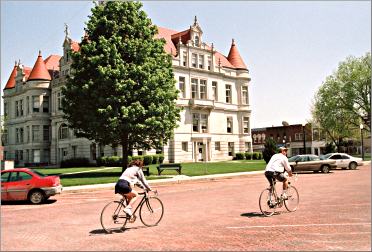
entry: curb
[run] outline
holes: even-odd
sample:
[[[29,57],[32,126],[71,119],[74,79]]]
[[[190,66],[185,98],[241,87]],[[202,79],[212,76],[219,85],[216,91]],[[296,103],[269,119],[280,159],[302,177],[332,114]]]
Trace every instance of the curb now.
[[[190,177],[185,175],[177,175],[172,178],[162,179],[148,180],[148,183],[151,185],[173,183],[183,183],[193,181],[197,181],[210,180],[230,178],[240,176],[246,176],[256,174],[264,173],[264,169],[260,171],[244,172],[231,173],[223,174],[207,175]],[[76,186],[64,187],[62,193],[71,193],[84,191],[88,191],[104,189],[113,189],[116,183],[108,183],[106,184],[100,184],[88,185]]]

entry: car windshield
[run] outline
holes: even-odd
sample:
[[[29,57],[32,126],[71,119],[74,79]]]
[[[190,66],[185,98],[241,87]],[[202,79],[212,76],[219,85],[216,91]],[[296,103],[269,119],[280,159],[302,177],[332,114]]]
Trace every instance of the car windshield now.
[[[309,161],[317,161],[321,159],[317,156],[309,156]]]
[[[31,170],[31,171],[41,177],[45,177],[48,176],[36,170]]]
[[[322,155],[321,154],[320,159],[324,160],[329,158],[332,154],[333,153],[328,153],[330,154]]]
[[[300,161],[301,157],[299,156],[292,156],[294,157],[290,157],[288,160],[289,162],[293,162]]]

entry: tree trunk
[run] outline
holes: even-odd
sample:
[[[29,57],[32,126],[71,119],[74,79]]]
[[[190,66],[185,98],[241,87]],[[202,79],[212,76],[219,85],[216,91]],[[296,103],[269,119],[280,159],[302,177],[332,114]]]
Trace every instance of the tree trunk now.
[[[128,156],[129,152],[128,143],[128,134],[124,134],[124,137],[123,135],[121,143],[122,147],[122,171],[123,173],[126,169],[128,165]]]

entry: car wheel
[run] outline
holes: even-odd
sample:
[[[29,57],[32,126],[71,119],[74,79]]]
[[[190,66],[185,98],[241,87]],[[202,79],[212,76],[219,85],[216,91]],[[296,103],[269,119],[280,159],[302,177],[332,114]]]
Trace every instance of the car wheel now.
[[[331,168],[327,165],[323,165],[321,168],[321,172],[326,173],[328,173],[330,169]]]
[[[28,198],[31,203],[35,204],[39,204],[44,201],[45,197],[44,193],[40,190],[33,190],[35,191],[31,191]]]
[[[349,165],[349,169],[354,170],[356,169],[357,165],[355,162],[351,162]]]

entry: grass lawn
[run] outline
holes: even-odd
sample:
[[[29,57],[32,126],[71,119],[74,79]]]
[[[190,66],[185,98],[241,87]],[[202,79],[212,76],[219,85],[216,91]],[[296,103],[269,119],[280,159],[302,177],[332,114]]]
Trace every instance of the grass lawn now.
[[[121,174],[121,167],[83,167],[79,168],[34,168],[37,170],[48,175],[59,175],[61,179],[61,182],[64,187],[70,186],[94,184],[111,183],[115,183]],[[263,170],[265,167],[265,162],[262,160],[242,160],[240,161],[230,161],[207,163],[182,163],[182,174],[189,176],[196,176],[240,172]],[[168,178],[174,175],[178,175],[177,171],[173,170],[166,170],[162,172],[161,176],[159,176],[156,167],[158,165],[150,165],[150,176],[145,177],[149,180]]]

